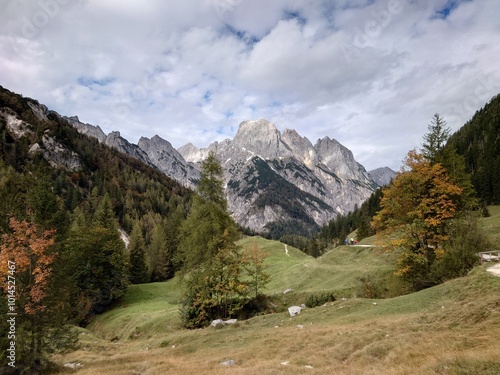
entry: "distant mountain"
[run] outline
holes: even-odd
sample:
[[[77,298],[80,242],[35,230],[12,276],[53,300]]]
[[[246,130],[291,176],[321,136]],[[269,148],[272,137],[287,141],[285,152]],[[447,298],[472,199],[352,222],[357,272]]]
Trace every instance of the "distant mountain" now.
[[[264,119],[242,122],[234,139],[215,142],[208,147],[200,149],[190,143],[176,150],[169,142],[158,136],[140,139],[137,146],[129,143],[115,131],[107,136],[97,127],[80,122],[73,116],[70,121],[80,132],[94,136],[102,142],[156,167],[161,171],[188,187],[195,188],[199,178],[201,161],[205,159],[209,152],[213,151],[221,162],[225,172],[226,191],[229,209],[237,222],[242,226],[258,233],[266,233],[277,239],[286,234],[310,235],[338,214],[345,214],[367,199],[377,186],[362,166],[354,160],[352,152],[335,140],[327,137],[318,140],[315,145],[294,130],[287,129],[281,134],[274,124]]]
[[[99,126],[83,123],[76,117],[62,117],[35,101],[29,101],[32,113],[42,121],[46,121],[49,115],[56,116],[72,126],[80,133],[97,139],[99,143],[107,145],[159,170],[186,187],[195,188],[200,176],[200,163],[210,151],[214,151],[223,166],[229,209],[237,222],[250,230],[278,238],[287,234],[310,235],[337,215],[349,212],[368,198],[377,186],[361,164],[356,162],[351,151],[335,140],[327,137],[318,140],[314,145],[305,137],[300,136],[295,130],[287,129],[281,134],[274,124],[264,119],[242,122],[234,139],[214,143],[202,150],[189,143],[176,151],[169,142],[157,136],[150,139],[142,137],[136,145],[129,142],[116,131],[106,135]],[[66,146],[48,133],[40,142],[33,144],[32,153],[39,152],[49,163],[66,166],[68,170],[78,170],[80,166],[78,159]],[[9,125],[12,132],[19,135],[31,130],[18,118],[19,114],[9,108],[3,108],[1,115]]]
[[[257,232],[267,232],[276,238],[286,234],[310,234],[339,214],[345,214],[368,198],[376,187],[364,168],[354,160],[352,152],[335,140],[326,137],[317,141],[314,146],[306,137],[301,136],[294,130],[286,129],[282,135],[272,123],[264,119],[254,121],[246,121],[241,123],[234,139],[214,143],[205,149],[199,149],[190,143],[178,149],[186,161],[199,164],[211,150],[216,154],[224,168],[229,209],[239,224]]]
[[[200,171],[191,163],[187,163],[179,152],[167,141],[156,135],[150,139],[145,137],[141,137],[138,143],[138,147],[145,152],[151,162],[161,171],[185,186],[192,188],[195,188],[200,178]]]
[[[167,141],[157,136],[150,139],[143,137],[139,140],[138,145],[133,144],[129,142],[116,131],[106,135],[99,126],[95,126],[90,124],[80,122],[77,116],[63,117],[81,133],[97,139],[100,143],[105,144],[158,169],[169,177],[175,180],[187,188],[195,189],[199,176],[199,171],[191,164],[186,162],[176,149]]]
[[[380,187],[387,186],[396,175],[396,172],[391,169],[388,167],[381,167],[383,168],[378,168],[368,172],[368,174],[373,181]]]

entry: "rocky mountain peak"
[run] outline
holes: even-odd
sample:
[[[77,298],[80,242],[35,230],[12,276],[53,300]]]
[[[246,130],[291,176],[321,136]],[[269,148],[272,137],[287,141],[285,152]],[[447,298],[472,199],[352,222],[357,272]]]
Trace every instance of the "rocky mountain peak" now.
[[[371,178],[377,185],[381,187],[389,184],[394,177],[396,176],[396,172],[391,169],[388,167],[381,167],[383,168],[378,168],[374,170],[369,171],[368,173]]]
[[[236,140],[241,137],[256,137],[271,138],[280,137],[280,133],[274,124],[269,121],[265,119],[261,118],[262,119],[244,121],[239,124],[239,128],[234,140]]]
[[[200,149],[192,144],[193,143],[189,143],[185,145],[177,149],[177,150],[183,157],[187,162],[196,163],[198,163],[202,161],[208,154],[208,150],[204,149],[204,150]]]
[[[291,152],[281,140],[281,134],[274,124],[264,119],[260,119],[255,121],[245,121],[240,124],[239,129],[232,142],[232,146],[238,150],[245,152],[249,152],[253,155],[259,156],[264,159],[270,159],[291,156]]]
[[[147,155],[152,164],[156,166],[161,171],[179,182],[186,187],[195,188],[196,183],[199,179],[199,172],[194,167],[194,166],[187,162],[175,148],[171,144],[171,143],[155,134],[151,139],[145,137],[141,137],[138,143],[138,148]]]
[[[228,207],[236,221],[241,225],[257,232],[286,233],[311,233],[337,215],[347,213],[368,198],[376,186],[362,166],[355,161],[352,152],[335,140],[327,137],[318,140],[315,145],[293,129],[285,129],[282,134],[273,123],[264,119],[241,122],[234,138],[212,143],[207,148],[199,148],[189,143],[175,150],[169,142],[156,135],[150,139],[142,136],[137,145],[130,144],[117,132],[110,133],[105,139],[106,144],[157,167],[161,171],[186,186],[195,189],[200,177],[200,162],[206,158],[209,152],[214,152],[223,166]],[[95,127],[82,126],[77,118],[71,118],[71,122],[82,129],[95,131]]]
[[[97,139],[101,143],[106,143],[106,135],[99,126],[95,126],[87,123],[82,123],[77,116],[72,116],[70,117],[62,117],[66,120],[81,133],[92,137]]]
[[[316,164],[318,160],[316,153],[312,144],[308,138],[300,136],[295,130],[289,129],[285,129],[282,135],[281,139],[288,147],[294,156],[299,160],[305,164],[308,168],[312,169]]]

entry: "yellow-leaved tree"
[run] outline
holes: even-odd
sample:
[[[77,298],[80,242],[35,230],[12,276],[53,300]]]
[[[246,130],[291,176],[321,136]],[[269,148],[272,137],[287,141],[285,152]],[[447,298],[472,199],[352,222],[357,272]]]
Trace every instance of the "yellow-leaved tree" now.
[[[457,203],[462,193],[462,188],[452,182],[446,170],[438,163],[433,164],[421,154],[411,150],[405,159],[403,168],[390,185],[383,190],[383,197],[381,201],[381,209],[373,219],[372,224],[382,238],[386,239],[390,247],[403,249],[399,262],[398,274],[411,282],[415,289],[420,289],[437,284],[432,275],[432,265],[444,257],[446,250],[446,244],[449,239],[448,224],[457,214]]]

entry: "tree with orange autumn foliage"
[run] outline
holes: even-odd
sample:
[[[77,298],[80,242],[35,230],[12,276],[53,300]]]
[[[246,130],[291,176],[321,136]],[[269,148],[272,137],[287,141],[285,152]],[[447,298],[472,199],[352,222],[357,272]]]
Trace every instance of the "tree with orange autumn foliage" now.
[[[48,230],[40,232],[36,225],[25,220],[21,222],[11,217],[10,222],[10,227],[13,233],[3,235],[0,250],[0,275],[5,279],[9,274],[9,268],[8,264],[15,264],[16,274],[16,291],[18,300],[24,302],[22,307],[27,315],[34,315],[39,311],[45,311],[47,307],[44,303],[44,299],[46,295],[46,291],[51,271],[51,264],[54,262],[56,255],[47,251],[55,242],[54,238],[55,230]],[[6,293],[9,284],[5,283],[1,285]]]
[[[64,297],[61,293],[55,293],[52,282],[52,269],[57,256],[52,248],[55,242],[55,230],[43,230],[33,222],[9,218],[10,232],[3,234],[0,246],[0,275],[2,279],[2,292],[10,297],[8,309],[10,319],[14,319],[16,330],[12,341],[16,342],[17,368],[21,369],[21,373],[39,373],[48,363],[46,354],[63,343],[64,319],[60,317],[65,314],[64,304],[57,300]],[[57,336],[59,341],[53,340],[53,336]]]
[[[391,248],[402,248],[402,254],[399,260],[399,269],[398,274],[410,281],[415,289],[420,289],[436,284],[432,276],[432,267],[435,262],[443,258],[445,254],[446,244],[449,239],[448,224],[457,214],[457,204],[463,189],[452,182],[443,166],[438,163],[431,164],[423,155],[411,150],[405,159],[404,166],[391,185],[383,190],[383,197],[381,201],[381,209],[373,219],[372,224],[382,238],[387,238]]]

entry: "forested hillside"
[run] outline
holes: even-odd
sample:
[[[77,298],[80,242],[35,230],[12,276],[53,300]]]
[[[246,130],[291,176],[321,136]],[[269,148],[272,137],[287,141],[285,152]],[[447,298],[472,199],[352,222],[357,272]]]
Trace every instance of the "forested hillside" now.
[[[174,261],[177,251],[178,231],[189,207],[192,193],[157,170],[79,133],[59,115],[31,99],[25,98],[0,87],[0,220],[2,277],[15,277],[16,299],[7,305],[7,283],[0,293],[0,309],[4,317],[8,308],[18,314],[16,329],[24,333],[17,338],[17,361],[33,369],[45,367],[45,354],[55,346],[68,346],[72,341],[64,323],[86,323],[89,316],[102,311],[123,295],[130,283],[165,280],[173,276],[177,266]],[[2,362],[6,360],[3,352],[0,358]],[[3,346],[7,336],[1,338]]]
[[[472,181],[479,198],[486,204],[500,204],[500,95],[498,95],[480,110],[476,112],[472,119],[469,121],[459,130],[450,137],[447,147],[455,149],[459,155],[463,155],[465,159],[467,171],[472,174]]]

